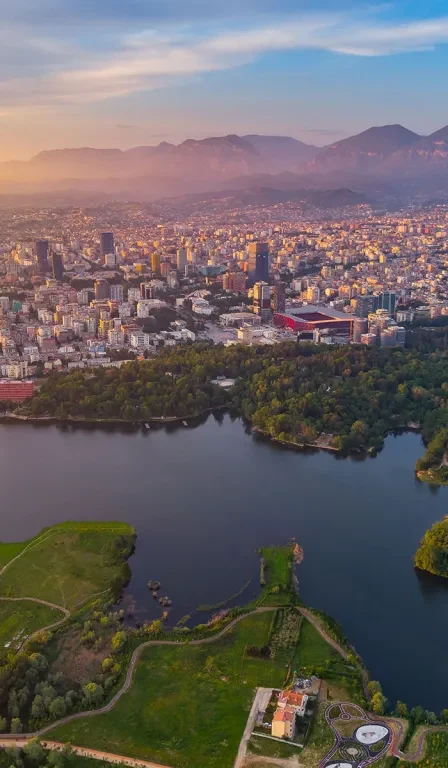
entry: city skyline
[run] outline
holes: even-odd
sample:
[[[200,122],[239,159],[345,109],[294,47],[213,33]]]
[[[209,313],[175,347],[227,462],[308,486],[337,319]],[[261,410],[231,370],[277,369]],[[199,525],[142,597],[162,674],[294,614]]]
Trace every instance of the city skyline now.
[[[378,124],[401,123],[424,135],[448,123],[444,105],[447,86],[439,75],[447,65],[448,19],[439,0],[422,5],[403,2],[388,4],[350,3],[343,0],[293,3],[289,0],[228,2],[225,8],[210,8],[201,0],[175,0],[167,5],[133,0],[122,7],[116,2],[88,4],[85,0],[42,0],[38,9],[29,6],[27,0],[19,0],[14,6],[3,9],[0,93],[2,104],[0,110],[1,160],[27,159],[41,150],[74,146],[125,147],[217,135],[251,133],[289,135],[319,147]]]

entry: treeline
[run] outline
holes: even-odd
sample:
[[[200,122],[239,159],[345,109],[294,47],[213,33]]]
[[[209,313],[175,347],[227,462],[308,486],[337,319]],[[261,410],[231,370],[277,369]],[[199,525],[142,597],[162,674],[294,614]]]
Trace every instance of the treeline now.
[[[448,518],[445,519],[434,524],[431,529],[426,532],[415,555],[414,563],[417,568],[428,571],[431,573],[448,578]]]
[[[406,427],[411,423],[423,427],[426,439],[431,440],[437,432],[448,402],[448,359],[441,350],[426,354],[417,350],[371,348],[355,346],[329,347],[321,345],[286,343],[267,348],[238,345],[226,348],[220,345],[200,344],[164,349],[154,360],[130,363],[119,369],[104,369],[51,375],[31,402],[30,411],[33,415],[47,414],[58,418],[77,417],[139,421],[159,417],[188,417],[211,408],[226,405],[233,407],[257,428],[272,437],[298,444],[312,443],[320,434],[326,434],[331,445],[343,451],[381,449],[386,431]],[[236,379],[235,385],[228,393],[212,382],[218,375]]]

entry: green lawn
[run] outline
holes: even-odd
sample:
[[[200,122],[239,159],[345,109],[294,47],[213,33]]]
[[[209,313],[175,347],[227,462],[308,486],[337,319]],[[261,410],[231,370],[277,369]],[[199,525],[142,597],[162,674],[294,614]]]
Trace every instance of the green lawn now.
[[[261,555],[265,561],[265,573],[267,586],[270,590],[273,586],[282,585],[285,589],[290,586],[292,574],[292,566],[293,556],[292,547],[265,547],[260,550]]]
[[[110,525],[101,523],[67,523],[44,530],[38,537],[22,544],[0,544],[0,562],[9,562],[0,578],[0,595],[17,597],[32,597],[46,600],[71,610],[79,603],[98,593],[108,589],[113,581],[120,573],[124,560],[114,548],[118,536],[129,537],[133,535],[133,529],[128,525],[116,523]],[[10,562],[21,549],[22,554],[15,560]]]
[[[282,759],[287,759],[302,753],[302,749],[293,744],[287,743],[288,742],[283,743],[276,741],[267,739],[253,735],[250,740],[248,746],[248,753],[255,755]]]
[[[299,671],[304,668],[306,674],[314,671],[329,684],[329,690],[335,691],[337,697],[344,695],[345,699],[363,705],[364,699],[361,677],[358,669],[349,665],[337,651],[321,636],[310,622],[304,619],[301,626],[299,641],[293,659],[292,668]]]
[[[65,617],[61,611],[42,605],[27,601],[15,602],[17,601],[0,601],[0,650],[13,651],[17,650],[28,636],[42,628],[58,621]]]
[[[304,619],[301,626],[299,640],[294,657],[293,665],[297,667],[321,666],[328,660],[340,661],[342,658],[339,653],[332,647],[325,640],[308,620]]]
[[[425,753],[423,759],[417,763],[413,763],[405,761],[399,761],[400,768],[446,768],[448,764],[448,733],[441,732],[437,732],[430,735],[426,736],[426,744]]]
[[[267,642],[272,616],[268,613],[248,616],[238,623],[233,630],[214,643],[201,646],[183,644],[178,647],[150,647],[145,650],[137,667],[132,688],[120,700],[110,713],[78,720],[53,730],[50,737],[83,746],[93,747],[157,762],[179,768],[231,768],[244,730],[256,686],[280,686],[284,680],[285,668],[273,661],[245,657],[245,646],[261,646]]]

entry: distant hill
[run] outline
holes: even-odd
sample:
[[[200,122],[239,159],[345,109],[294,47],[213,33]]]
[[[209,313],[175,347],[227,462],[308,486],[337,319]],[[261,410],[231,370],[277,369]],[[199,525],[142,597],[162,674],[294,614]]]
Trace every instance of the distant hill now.
[[[73,148],[40,152],[29,161],[0,163],[0,194],[17,195],[49,194],[59,191],[72,195],[104,195],[109,198],[147,201],[190,193],[202,193],[219,190],[245,190],[259,188],[281,191],[349,189],[392,204],[400,200],[425,199],[436,196],[442,199],[448,195],[448,126],[424,137],[400,125],[386,125],[369,129],[320,149],[287,136],[232,135],[187,140],[177,145],[165,141],[156,146],[140,146],[124,151],[117,149]]]
[[[252,186],[245,189],[231,189],[214,192],[192,194],[163,199],[158,202],[185,215],[191,215],[198,211],[211,213],[214,209],[225,210],[243,209],[249,207],[263,207],[292,202],[299,204],[326,209],[360,205],[369,202],[366,196],[348,189],[332,189],[328,190],[310,189],[300,189],[288,190],[276,189],[272,187]]]
[[[307,164],[307,170],[325,173],[342,170],[342,171],[353,170],[364,173],[375,171],[387,157],[398,151],[409,147],[419,141],[422,137],[400,125],[388,125],[380,127],[373,127],[359,134],[337,142],[319,151],[313,159]]]

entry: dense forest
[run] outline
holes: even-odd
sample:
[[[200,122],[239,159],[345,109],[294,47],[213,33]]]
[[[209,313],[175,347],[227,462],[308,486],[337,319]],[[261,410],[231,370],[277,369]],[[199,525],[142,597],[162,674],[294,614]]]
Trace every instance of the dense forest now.
[[[426,532],[415,555],[414,562],[416,567],[444,577],[448,577],[448,517],[443,520],[433,525],[431,529]]]
[[[332,347],[321,345],[288,343],[267,347],[237,345],[228,347],[203,343],[164,349],[155,359],[127,364],[120,369],[79,370],[71,374],[52,374],[28,406],[32,416],[49,415],[62,419],[69,417],[143,421],[159,417],[189,417],[211,408],[228,405],[244,416],[254,427],[274,438],[298,444],[312,443],[323,434],[328,444],[340,450],[376,450],[381,448],[387,431],[414,425],[422,430],[425,440],[430,443],[442,429],[448,429],[448,358],[443,350],[425,351],[352,346]],[[212,382],[218,376],[236,379],[235,385],[228,392]]]

